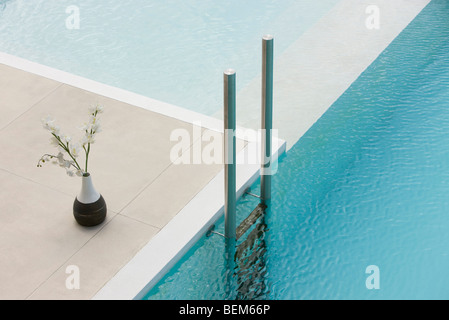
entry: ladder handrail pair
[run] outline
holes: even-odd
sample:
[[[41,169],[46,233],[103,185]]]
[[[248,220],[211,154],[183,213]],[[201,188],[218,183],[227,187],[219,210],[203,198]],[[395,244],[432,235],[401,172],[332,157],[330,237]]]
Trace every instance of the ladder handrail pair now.
[[[229,239],[236,239],[236,139],[235,135],[236,125],[236,73],[234,69],[229,69],[224,72],[224,151],[225,161],[224,165],[225,173],[225,237]],[[261,183],[261,202],[266,205],[271,199],[271,175],[269,171],[271,165],[272,143],[273,101],[273,75],[274,39],[272,35],[267,35],[262,38],[262,123],[261,127],[262,131],[262,150]]]

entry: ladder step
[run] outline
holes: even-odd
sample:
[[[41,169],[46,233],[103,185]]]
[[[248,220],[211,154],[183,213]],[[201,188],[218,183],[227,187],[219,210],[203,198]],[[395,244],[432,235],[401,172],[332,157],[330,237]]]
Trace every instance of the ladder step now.
[[[265,210],[267,206],[263,204],[259,204],[247,218],[240,224],[236,230],[236,239],[239,240],[241,236],[245,234],[251,227],[259,218],[259,217],[263,215]]]

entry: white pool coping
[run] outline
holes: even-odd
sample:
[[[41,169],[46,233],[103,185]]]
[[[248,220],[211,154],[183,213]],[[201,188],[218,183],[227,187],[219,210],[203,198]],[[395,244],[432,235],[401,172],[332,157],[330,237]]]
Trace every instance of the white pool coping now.
[[[142,298],[152,286],[156,284],[205,233],[224,213],[224,169],[217,175],[142,249],[94,296],[94,300],[130,300]],[[2,52],[0,52],[0,63],[53,80],[160,114],[218,132],[223,132],[223,121],[218,119],[114,87],[43,65]],[[259,178],[260,164],[248,164],[249,155],[260,149],[257,139],[252,140],[247,137],[247,129],[238,126],[236,133],[236,137],[248,142],[245,148],[237,154],[237,197],[241,196],[245,190]],[[286,144],[284,140],[273,137],[273,159],[276,159],[286,151]]]
[[[220,132],[223,132],[223,121],[218,119],[180,107],[131,92],[126,90],[111,86],[73,74],[53,68],[9,54],[0,51],[0,63],[28,72],[75,87],[100,95],[110,98],[135,106],[157,113],[185,122],[195,124],[200,123],[205,128]]]

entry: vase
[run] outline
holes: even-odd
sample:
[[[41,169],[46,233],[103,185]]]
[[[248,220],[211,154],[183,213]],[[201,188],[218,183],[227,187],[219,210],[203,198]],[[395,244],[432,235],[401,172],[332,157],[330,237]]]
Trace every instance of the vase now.
[[[81,225],[87,227],[91,227],[96,226],[104,222],[107,212],[107,208],[106,203],[102,195],[96,191],[92,182],[91,174],[85,173],[82,177],[82,185],[81,190],[79,194],[76,198],[74,202],[73,209],[73,213],[76,221]]]

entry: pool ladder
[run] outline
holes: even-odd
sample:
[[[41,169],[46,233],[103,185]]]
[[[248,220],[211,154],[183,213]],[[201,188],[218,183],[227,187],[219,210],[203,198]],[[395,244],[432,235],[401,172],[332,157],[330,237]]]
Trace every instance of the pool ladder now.
[[[267,35],[262,38],[262,121],[261,128],[262,136],[261,155],[262,157],[260,174],[261,178],[260,186],[261,190],[260,196],[250,193],[247,189],[246,193],[252,196],[259,198],[260,202],[250,215],[236,228],[236,138],[235,134],[236,126],[236,73],[234,69],[229,69],[224,72],[224,150],[225,162],[224,166],[225,176],[225,204],[224,208],[225,220],[225,234],[223,235],[226,239],[237,240],[248,231],[251,227],[264,213],[271,199],[271,176],[270,172],[272,152],[273,99],[273,75],[274,39],[272,35]],[[209,232],[220,234],[212,230]]]

